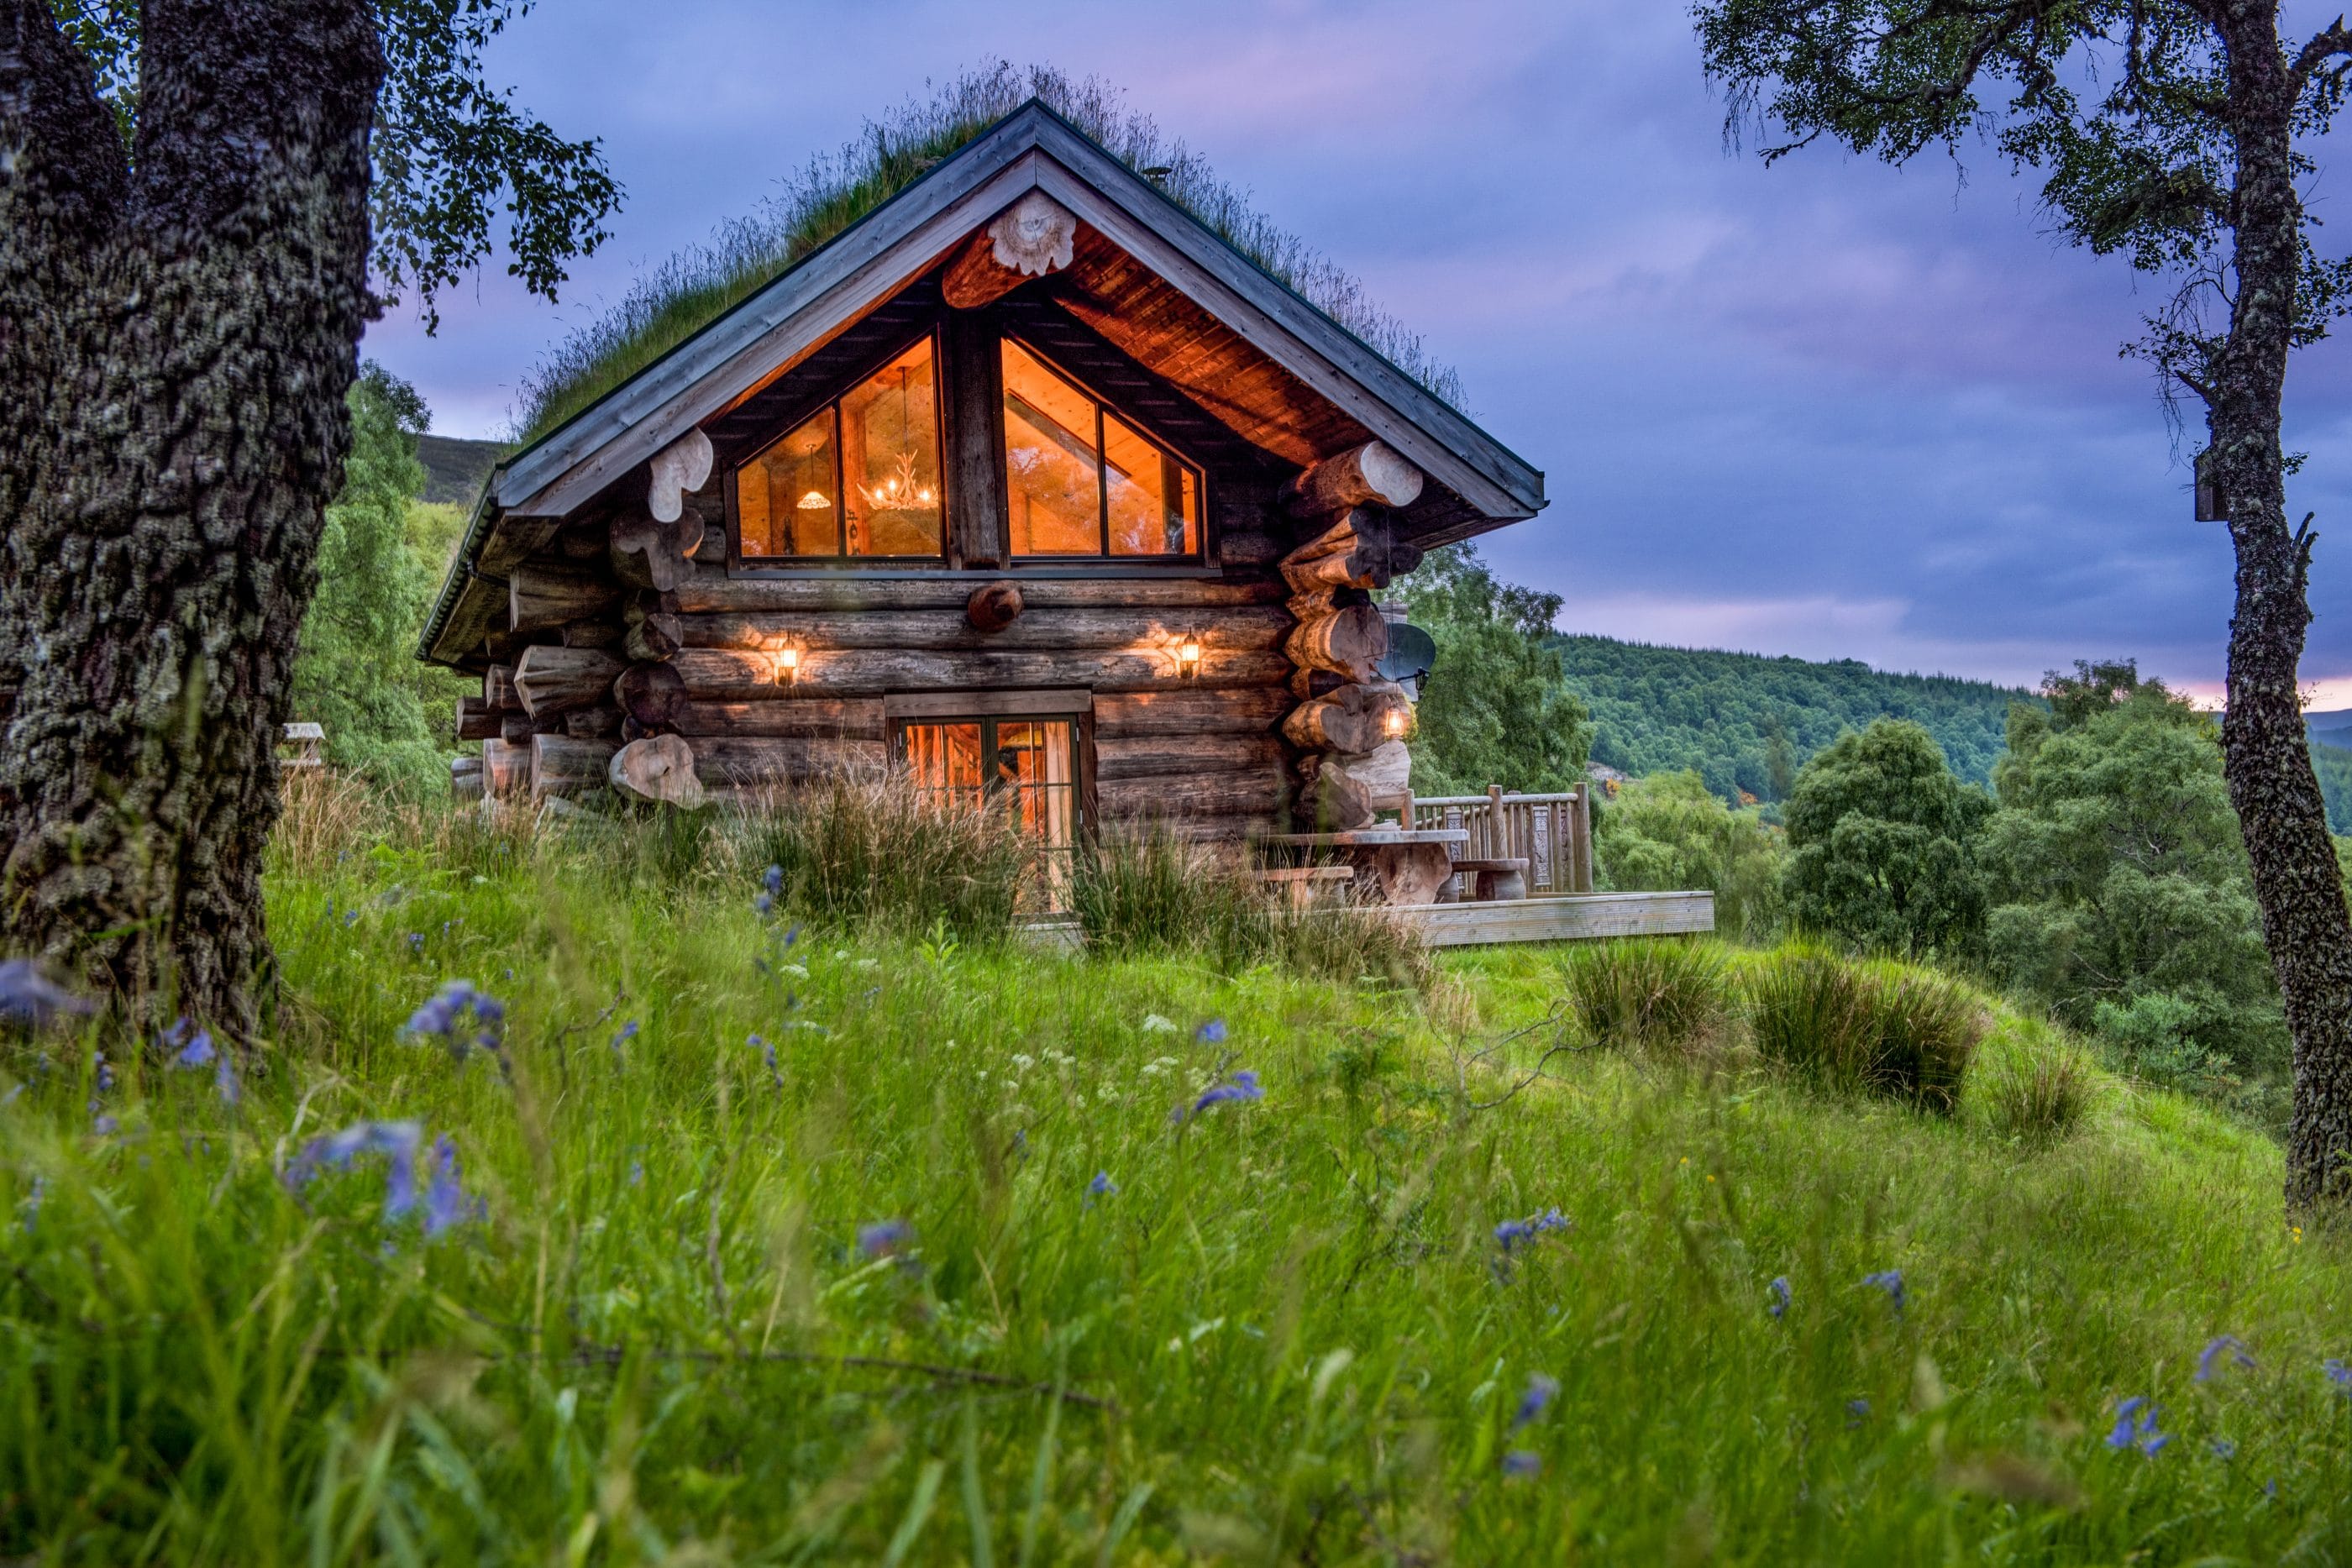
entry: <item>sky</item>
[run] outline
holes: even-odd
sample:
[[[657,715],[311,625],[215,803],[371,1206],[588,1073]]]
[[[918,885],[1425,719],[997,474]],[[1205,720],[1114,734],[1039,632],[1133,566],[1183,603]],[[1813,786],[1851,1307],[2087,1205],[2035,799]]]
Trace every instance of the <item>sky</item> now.
[[[635,275],[776,192],[779,178],[856,136],[866,115],[997,57],[1107,78],[1276,220],[1343,264],[1462,375],[1472,416],[1546,474],[1549,508],[1480,542],[1500,574],[1562,595],[1562,630],[2030,684],[2078,658],[2121,657],[2211,700],[2223,674],[2232,559],[2223,526],[2193,522],[2187,436],[2169,428],[2147,367],[2116,352],[2157,302],[2156,287],[2121,263],[2069,250],[1989,147],[1902,167],[1814,149],[1773,165],[1729,146],[1681,0],[1204,0],[1015,4],[1000,1],[546,0],[495,46],[488,72],[566,136],[597,136],[627,197],[604,248],[575,265],[556,305],[529,297],[494,261],[443,301],[435,336],[404,306],[372,327],[362,351],[416,383],[444,434],[508,433],[519,380],[557,340],[619,298]],[[2352,707],[2352,336],[2303,352],[2288,382],[2288,448],[2310,454],[2288,500],[2319,517],[2305,680],[2317,707]],[[2336,186],[2329,146],[2305,194],[2325,214]],[[2335,13],[2289,0],[2289,25],[2313,31]]]

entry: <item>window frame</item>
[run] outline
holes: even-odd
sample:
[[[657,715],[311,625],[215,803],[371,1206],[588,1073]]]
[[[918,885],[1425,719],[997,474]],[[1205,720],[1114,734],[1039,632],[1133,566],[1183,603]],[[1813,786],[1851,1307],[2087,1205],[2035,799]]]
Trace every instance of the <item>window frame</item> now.
[[[981,725],[982,755],[992,754],[998,727],[1003,724],[1068,722],[1072,737],[1072,838],[1067,846],[1039,846],[1055,852],[1074,852],[1092,843],[1097,821],[1094,718],[1091,694],[976,692],[932,692],[884,699],[887,740],[892,765],[903,768],[908,758],[907,731],[915,726]],[[1006,788],[999,779],[982,779],[983,800],[992,801]]]
[[[730,577],[808,572],[946,570],[953,544],[951,515],[958,503],[952,478],[950,411],[948,399],[945,336],[940,321],[930,319],[860,369],[835,383],[829,394],[795,405],[769,439],[727,464],[723,486],[728,572]],[[931,346],[933,427],[937,436],[940,492],[939,550],[932,555],[862,555],[847,553],[847,470],[842,438],[841,403],[857,389],[924,341]],[[832,555],[747,555],[742,549],[742,518],[738,486],[740,470],[818,414],[830,414],[835,475],[834,504],[839,552]]]
[[[1094,385],[1025,336],[1000,326],[995,334],[999,398],[1010,398],[1002,372],[1003,345],[1010,342],[1089,400],[1095,411],[1094,445],[1099,550],[1090,553],[1018,553],[1013,549],[1011,508],[1012,492],[1007,436],[995,455],[996,472],[1004,501],[1005,558],[1012,566],[1066,567],[1076,564],[1152,567],[1206,565],[1209,559],[1209,475],[1206,466],[1185,455],[1180,445],[1098,391]],[[1105,420],[1112,415],[1159,450],[1164,465],[1171,464],[1192,476],[1197,510],[1192,522],[1195,548],[1188,552],[1147,554],[1114,554],[1110,549],[1111,500]]]

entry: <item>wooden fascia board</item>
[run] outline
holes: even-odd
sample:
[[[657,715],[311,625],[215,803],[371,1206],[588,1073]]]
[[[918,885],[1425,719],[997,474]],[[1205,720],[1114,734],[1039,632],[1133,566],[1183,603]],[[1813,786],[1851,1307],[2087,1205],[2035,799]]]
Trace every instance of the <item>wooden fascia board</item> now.
[[[1497,523],[1530,517],[1544,505],[1541,475],[1216,237],[1162,193],[1045,111],[1034,108],[1016,114],[887,204],[508,465],[495,490],[499,507],[517,516],[563,517],[695,424],[720,411],[815,348],[929,268],[958,240],[1034,186],[1045,189],[1282,366]]]
[[[1541,475],[1300,298],[1227,246],[1124,165],[1050,120],[1040,143],[1052,161],[1042,163],[1040,183],[1050,194],[1314,390],[1497,522],[1531,517],[1545,505]]]

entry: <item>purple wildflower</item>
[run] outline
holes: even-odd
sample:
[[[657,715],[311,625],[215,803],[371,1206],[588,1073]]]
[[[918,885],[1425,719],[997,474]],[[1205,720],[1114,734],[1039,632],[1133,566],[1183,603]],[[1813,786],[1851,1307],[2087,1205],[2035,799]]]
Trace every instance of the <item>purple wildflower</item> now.
[[[1507,1255],[1531,1242],[1542,1234],[1568,1228],[1570,1221],[1556,1207],[1524,1218],[1509,1218],[1495,1227],[1494,1235]]]
[[[774,1084],[779,1090],[782,1088],[775,1045],[761,1035],[754,1032],[747,1038],[747,1044],[758,1047],[761,1051],[765,1067]]]
[[[413,954],[422,954],[425,943],[425,937],[423,932],[412,932],[406,935],[406,940]]]
[[[482,1199],[468,1196],[462,1190],[457,1155],[452,1140],[446,1134],[436,1139],[432,1153],[431,1173],[425,1199],[424,1233],[428,1241],[453,1228],[481,1217],[487,1210]]]
[[[755,897],[753,907],[756,914],[763,917],[772,915],[775,905],[775,898],[772,894],[763,891]]]
[[[385,1218],[397,1220],[414,1208],[418,1202],[415,1165],[423,1131],[415,1121],[360,1123],[332,1134],[320,1135],[305,1144],[287,1167],[283,1178],[289,1188],[299,1193],[322,1168],[345,1169],[364,1155],[381,1153],[387,1156]]]
[[[2201,1383],[2212,1381],[2216,1375],[2225,1352],[2229,1354],[2230,1362],[2242,1368],[2252,1369],[2255,1363],[2249,1351],[2236,1336],[2224,1334],[2210,1341],[2199,1356],[2193,1380]]]
[[[115,1086],[115,1076],[102,1051],[94,1053],[95,1083],[97,1092],[100,1093],[110,1092]]]
[[[1895,1312],[1898,1314],[1903,1312],[1907,1303],[1907,1295],[1902,1273],[1899,1270],[1888,1270],[1866,1275],[1861,1282],[1864,1285],[1877,1288],[1885,1292]]]
[[[1202,1092],[1191,1108],[1191,1114],[1197,1115],[1212,1105],[1227,1103],[1255,1101],[1264,1099],[1264,1092],[1255,1071],[1244,1069],[1233,1073],[1228,1082],[1214,1084]]]
[[[1856,1397],[1846,1403],[1847,1425],[1850,1429],[1861,1427],[1869,1417],[1872,1412],[1869,1401],[1865,1398]]]
[[[32,1029],[46,1028],[61,1016],[83,1016],[94,1011],[97,1004],[49,980],[34,960],[18,958],[0,961],[0,1022]]]
[[[93,1122],[93,1132],[100,1136],[113,1136],[119,1130],[119,1120],[110,1113],[100,1113],[96,1115]]]
[[[2322,1372],[2338,1394],[2352,1397],[2352,1367],[2340,1358],[2330,1358],[2323,1363]]]
[[[1088,1184],[1087,1190],[1090,1197],[1098,1197],[1117,1195],[1119,1189],[1106,1171],[1098,1171]]]
[[[173,1057],[173,1065],[186,1069],[199,1068],[214,1063],[218,1054],[208,1030],[198,1029],[188,1039],[186,1045]]]
[[[1538,1418],[1559,1392],[1559,1384],[1550,1376],[1539,1373],[1531,1375],[1516,1408],[1511,1427],[1512,1433],[1516,1433]]]
[[[2170,1441],[2170,1437],[2158,1428],[2158,1409],[2141,1396],[2133,1396],[2117,1404],[2116,1425],[2105,1439],[2107,1447],[2119,1450],[2136,1448],[2152,1458]]]
[[[627,1181],[631,1186],[642,1186],[644,1179],[644,1169],[641,1160],[633,1158],[631,1162]]]
[[[415,1040],[435,1037],[445,1042],[454,1056],[462,1059],[470,1049],[499,1051],[505,1011],[503,1004],[462,978],[448,980],[414,1011],[402,1030],[404,1036]],[[476,1030],[470,1039],[461,1032],[469,1019]]]
[[[1790,1279],[1786,1276],[1777,1276],[1769,1283],[1769,1288],[1774,1299],[1769,1304],[1768,1309],[1770,1314],[1777,1319],[1784,1316],[1791,1301],[1792,1290]]]
[[[2239,1448],[2234,1441],[2225,1437],[2217,1436],[2209,1440],[2209,1448],[2215,1458],[2226,1462],[2235,1458]]]
[[[780,894],[784,880],[784,873],[781,864],[771,864],[762,874],[762,884],[764,891],[771,894]]]
[[[1539,1456],[1529,1450],[1512,1450],[1506,1453],[1501,1462],[1502,1470],[1506,1477],[1515,1479],[1532,1478],[1541,1471],[1541,1460]]]
[[[30,1181],[26,1195],[23,1201],[24,1212],[21,1223],[27,1235],[31,1232],[45,1200],[47,1186],[46,1177],[36,1175]]]
[[[626,1021],[612,1039],[611,1047],[616,1057],[622,1055],[624,1045],[636,1036],[639,1031],[639,1022],[633,1019]]]
[[[860,1227],[857,1235],[857,1244],[861,1252],[868,1258],[896,1256],[912,1241],[912,1229],[908,1224],[899,1220],[887,1220],[869,1223]]]
[[[240,1102],[242,1094],[241,1086],[230,1057],[223,1052],[215,1061],[215,1093],[223,1103],[233,1107]]]
[[[1200,1025],[1195,1031],[1196,1041],[1202,1043],[1222,1043],[1227,1037],[1227,1028],[1223,1019],[1212,1019]]]

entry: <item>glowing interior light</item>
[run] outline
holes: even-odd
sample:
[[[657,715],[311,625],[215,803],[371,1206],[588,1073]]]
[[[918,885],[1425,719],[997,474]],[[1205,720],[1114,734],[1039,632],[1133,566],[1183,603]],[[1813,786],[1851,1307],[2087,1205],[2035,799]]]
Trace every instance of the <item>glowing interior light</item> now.
[[[1391,708],[1384,716],[1384,732],[1391,738],[1402,738],[1406,735],[1410,721],[1408,712],[1402,708]]]
[[[799,510],[821,510],[831,509],[832,502],[818,491],[811,490],[804,495],[797,504]]]

